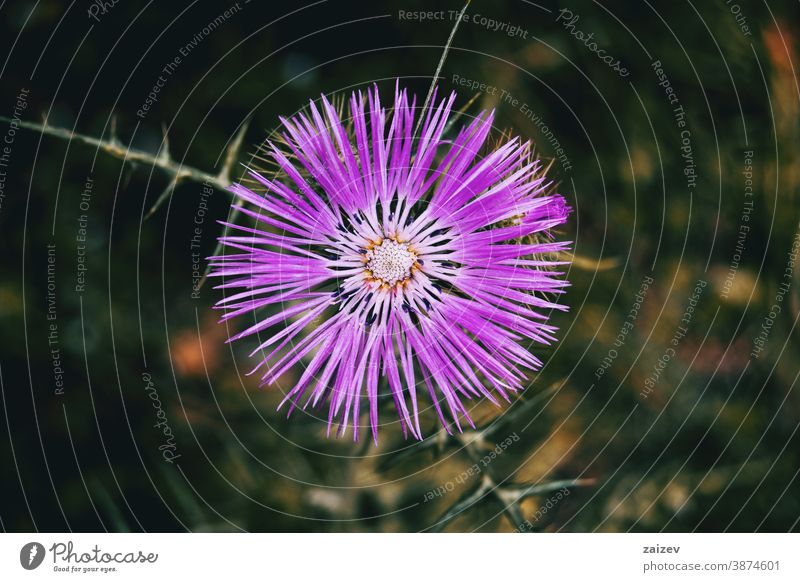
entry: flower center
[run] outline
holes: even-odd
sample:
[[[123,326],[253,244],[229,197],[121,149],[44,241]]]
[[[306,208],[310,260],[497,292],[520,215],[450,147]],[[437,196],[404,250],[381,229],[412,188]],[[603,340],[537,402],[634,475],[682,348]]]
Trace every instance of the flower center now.
[[[373,278],[389,285],[393,285],[410,278],[412,269],[417,259],[416,254],[410,250],[407,244],[397,242],[391,239],[384,239],[381,244],[368,249],[365,255],[367,260],[366,269],[371,272]]]

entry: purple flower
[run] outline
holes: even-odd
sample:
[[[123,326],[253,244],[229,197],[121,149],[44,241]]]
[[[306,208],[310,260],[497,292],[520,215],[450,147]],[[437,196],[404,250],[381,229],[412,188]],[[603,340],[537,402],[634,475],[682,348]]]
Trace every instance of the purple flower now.
[[[446,413],[461,431],[461,418],[472,424],[463,400],[483,397],[495,403],[522,389],[526,371],[542,366],[523,344],[556,341],[545,311],[567,309],[552,299],[568,285],[553,268],[552,254],[565,249],[569,243],[553,241],[549,230],[565,222],[570,209],[561,196],[552,193],[541,162],[532,158],[530,143],[514,138],[489,147],[493,113],[483,112],[447,139],[454,94],[427,109],[415,140],[415,101],[398,88],[392,110],[383,109],[376,89],[351,95],[347,119],[323,96],[319,106],[311,102],[307,112],[282,121],[285,131],[280,142],[265,145],[278,170],[273,180],[251,171],[263,194],[236,183],[230,190],[254,209],[242,209],[258,223],[256,228],[227,223],[232,233],[221,241],[235,253],[211,258],[214,275],[226,278],[219,288],[240,290],[218,302],[225,320],[264,308],[279,310],[232,337],[230,342],[256,333],[263,341],[250,355],[261,354],[262,384],[269,384],[302,361],[302,373],[281,404],[289,408],[328,405],[328,433],[335,422],[341,435],[350,423],[358,440],[360,411],[368,406],[373,438],[377,441],[379,394],[392,396],[404,432],[422,440],[418,413],[431,402],[442,424],[450,431]]]

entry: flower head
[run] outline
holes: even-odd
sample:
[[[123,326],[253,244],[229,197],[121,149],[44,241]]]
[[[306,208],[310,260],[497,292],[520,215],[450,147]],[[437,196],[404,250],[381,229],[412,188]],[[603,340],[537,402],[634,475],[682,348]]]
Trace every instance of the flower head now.
[[[324,96],[306,112],[284,120],[281,142],[265,145],[278,170],[273,178],[251,172],[263,194],[236,183],[230,190],[250,207],[242,210],[256,221],[256,228],[228,223],[231,234],[221,240],[232,252],[212,258],[213,276],[225,277],[221,288],[237,290],[217,304],[227,319],[266,308],[277,310],[230,339],[259,334],[258,366],[267,385],[298,364],[303,369],[282,402],[289,408],[327,405],[328,429],[337,422],[341,433],[351,424],[358,439],[360,411],[368,409],[373,438],[377,439],[379,397],[385,393],[392,396],[404,431],[421,440],[420,411],[429,402],[449,432],[448,415],[460,431],[462,418],[471,423],[465,399],[485,398],[495,403],[522,389],[526,371],[542,366],[524,344],[553,342],[555,328],[547,323],[547,310],[566,308],[552,300],[567,285],[549,257],[569,244],[553,241],[549,230],[565,222],[569,209],[561,195],[553,194],[540,161],[532,159],[530,144],[513,137],[488,149],[493,113],[483,112],[447,139],[455,93],[425,110],[416,136],[415,102],[397,88],[392,110],[382,107],[376,89],[351,95],[346,119]]]

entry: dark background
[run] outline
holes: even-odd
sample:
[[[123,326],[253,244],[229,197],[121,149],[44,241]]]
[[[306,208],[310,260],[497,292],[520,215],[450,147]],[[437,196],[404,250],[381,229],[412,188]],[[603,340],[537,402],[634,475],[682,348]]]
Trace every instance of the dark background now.
[[[19,129],[14,136],[0,218],[0,463],[0,526],[7,531],[109,530],[412,531],[430,528],[453,504],[490,478],[496,484],[443,528],[452,531],[512,531],[511,504],[535,531],[797,531],[799,514],[798,275],[783,278],[800,219],[798,133],[798,4],[787,0],[736,3],[751,35],[744,34],[727,2],[473,1],[468,13],[520,26],[528,38],[512,37],[472,21],[462,23],[440,77],[443,90],[458,89],[458,108],[476,92],[453,84],[453,74],[503,88],[540,117],[552,134],[496,95],[480,94],[468,113],[496,106],[498,126],[535,140],[541,157],[553,157],[556,138],[570,164],[555,161],[550,172],[576,211],[559,237],[575,241],[567,313],[555,315],[561,342],[552,349],[536,349],[547,365],[529,381],[524,408],[475,407],[479,422],[505,421],[483,439],[489,448],[509,437],[519,437],[479,474],[464,478],[479,447],[435,436],[434,416],[425,416],[426,443],[405,443],[395,424],[383,427],[380,446],[325,438],[322,420],[274,412],[291,376],[275,388],[259,389],[247,355],[254,344],[226,345],[227,331],[210,307],[222,295],[208,286],[193,300],[190,240],[204,187],[185,179],[152,218],[142,219],[170,181],[164,172],[147,164],[131,164],[84,144]],[[21,118],[110,139],[113,114],[119,142],[154,154],[166,131],[174,160],[215,174],[227,143],[248,117],[244,162],[277,123],[313,98],[378,83],[389,99],[396,78],[424,97],[453,21],[403,21],[399,10],[460,10],[458,2],[393,2],[244,3],[183,58],[143,120],[136,116],[164,66],[232,2],[119,2],[95,21],[87,16],[92,2],[12,1],[1,4],[0,114],[11,118],[20,89],[31,90]],[[47,244],[56,245],[55,297],[64,394],[56,394],[48,335]],[[651,64],[659,60],[686,113],[697,183],[688,189],[680,130]],[[647,398],[641,392],[678,328],[698,279],[706,282],[687,332]],[[589,33],[631,72],[623,79],[555,20],[563,7],[580,16],[573,29]],[[201,236],[201,255],[211,255],[231,198],[218,188],[209,199]],[[583,479],[568,495],[548,504],[551,494],[531,495],[513,504],[503,493],[521,485]],[[158,449],[165,441],[142,375],[151,376],[181,457],[168,464]],[[78,217],[88,215],[86,290],[76,293]],[[654,278],[624,346],[613,344],[647,276]],[[762,352],[754,358],[752,348],[777,297],[782,297]],[[742,223],[750,226],[728,293],[724,294]],[[752,151],[753,197],[745,198],[745,151]],[[79,202],[88,175],[93,179],[90,209],[82,213]],[[612,348],[617,356],[599,380],[594,373]],[[754,201],[749,223],[741,221],[745,199]],[[0,140],[11,126],[0,123]]]

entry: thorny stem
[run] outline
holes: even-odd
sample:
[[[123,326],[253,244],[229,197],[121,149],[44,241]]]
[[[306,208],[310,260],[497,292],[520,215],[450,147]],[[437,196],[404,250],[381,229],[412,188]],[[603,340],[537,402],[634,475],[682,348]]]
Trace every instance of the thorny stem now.
[[[450,521],[488,496],[494,499],[512,524],[519,531],[525,529],[527,524],[519,503],[526,498],[540,495],[561,489],[570,489],[578,487],[591,486],[595,484],[595,479],[569,479],[533,484],[503,484],[495,482],[489,474],[485,472],[476,488],[462,497],[443,514],[429,529],[434,532],[441,531]]]
[[[42,123],[37,123],[25,121],[18,121],[19,126],[36,131],[45,135],[49,135],[70,141],[74,140],[97,148],[113,157],[134,163],[151,165],[164,171],[175,182],[185,179],[201,182],[207,182],[221,189],[226,189],[230,184],[229,174],[231,168],[227,165],[230,158],[231,147],[236,146],[237,150],[234,155],[238,155],[238,149],[241,145],[241,138],[244,134],[241,130],[229,148],[223,168],[218,174],[214,175],[195,168],[178,163],[171,158],[166,144],[159,155],[125,146],[117,138],[112,132],[112,138],[108,141],[81,134],[67,129],[50,126],[46,120]],[[14,120],[0,115],[0,121],[9,122]]]
[[[19,121],[18,126],[69,141],[77,141],[94,147],[114,157],[131,163],[149,165],[165,172],[170,179],[168,184],[145,215],[145,220],[151,217],[170,196],[179,182],[183,180],[189,180],[210,185],[226,192],[231,183],[231,172],[238,159],[245,134],[249,125],[249,119],[242,123],[233,139],[227,147],[221,170],[216,174],[210,174],[199,169],[176,162],[169,153],[168,138],[165,132],[163,146],[157,155],[123,145],[116,136],[116,117],[111,122],[111,139],[107,141],[62,128],[50,126],[45,118],[43,123]],[[229,219],[232,223],[239,214],[240,205],[235,204]],[[207,267],[202,279],[198,285],[199,289],[205,282],[211,267]],[[217,255],[222,251],[222,243],[218,242],[212,254]],[[0,115],[0,121],[11,122],[10,118]],[[228,232],[226,226],[223,236]]]

